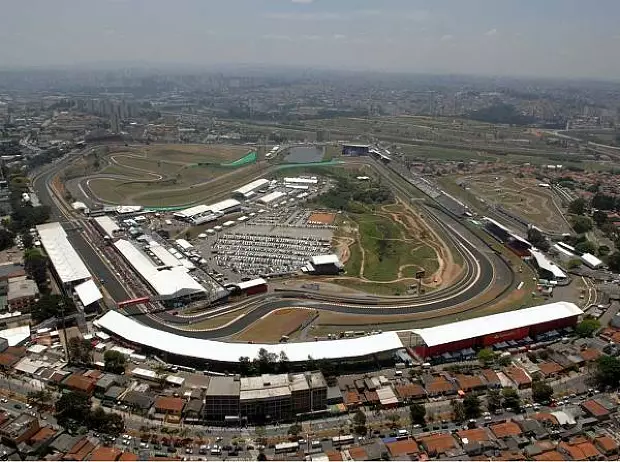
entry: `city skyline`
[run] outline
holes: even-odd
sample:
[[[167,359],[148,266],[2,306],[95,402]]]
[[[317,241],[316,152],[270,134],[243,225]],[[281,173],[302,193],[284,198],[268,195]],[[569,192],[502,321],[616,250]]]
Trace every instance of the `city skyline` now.
[[[615,29],[614,19],[620,12],[620,4],[605,0],[596,3],[596,9],[584,2],[551,0],[543,3],[528,1],[499,3],[482,0],[459,2],[449,0],[432,2],[395,0],[381,3],[365,0],[267,0],[226,2],[117,0],[94,2],[29,0],[8,3],[0,20],[0,61],[3,68],[73,66],[99,62],[133,63],[157,65],[188,65],[205,68],[234,64],[307,67],[416,73],[583,78],[614,80],[620,79],[620,62],[613,59],[620,42],[620,34]]]

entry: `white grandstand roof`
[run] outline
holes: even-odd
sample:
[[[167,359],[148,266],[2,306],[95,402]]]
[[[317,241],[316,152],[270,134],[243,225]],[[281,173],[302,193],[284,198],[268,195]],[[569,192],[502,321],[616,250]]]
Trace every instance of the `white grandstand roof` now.
[[[559,243],[557,243],[553,245],[553,248],[560,253],[566,256],[571,257],[575,257],[577,256],[565,248],[559,245]]]
[[[184,250],[187,250],[193,248],[194,246],[186,240],[184,239],[178,239],[174,242]]]
[[[236,207],[240,205],[240,202],[234,199],[227,199],[208,206],[209,210],[213,212],[223,212],[231,208],[232,208]]]
[[[283,179],[285,183],[299,184],[303,184],[307,185],[312,184],[317,184],[319,180],[315,177],[306,178],[302,177],[287,177]]]
[[[206,213],[210,211],[210,207],[206,205],[202,204],[185,209],[174,213],[175,216],[188,219],[193,217],[199,215]]]
[[[179,259],[165,248],[155,241],[150,241],[148,249],[161,261],[163,265],[170,266],[181,266],[181,263]]]
[[[567,276],[559,267],[545,256],[542,252],[530,248],[530,254],[535,260],[538,266],[542,269],[548,271],[552,273],[554,277],[562,279],[566,278]]]
[[[99,290],[95,282],[91,279],[80,284],[75,287],[75,291],[83,306],[87,306],[104,298]]]
[[[274,344],[225,343],[220,341],[192,338],[167,332],[146,326],[131,318],[111,310],[95,323],[102,328],[130,342],[143,345],[173,354],[207,360],[232,363],[238,362],[240,357],[256,358],[261,348],[278,355],[283,351],[291,362],[300,362],[307,361],[309,356],[315,359],[353,358],[403,348],[403,345],[396,331],[356,338],[310,342]]]
[[[108,216],[94,217],[95,221],[108,236],[113,237],[114,233],[120,231],[120,227],[118,225],[113,219]]]
[[[512,233],[512,230],[511,230],[497,221],[491,218],[487,217],[483,217],[483,221],[487,221],[493,224],[503,230],[509,233]]]
[[[424,329],[413,329],[412,332],[419,335],[427,346],[431,347],[473,338],[500,332],[508,331],[536,324],[544,323],[584,314],[574,303],[566,302],[556,302],[549,304],[481,317]]]
[[[90,278],[91,275],[83,261],[70,243],[67,238],[66,232],[58,222],[41,224],[36,227],[41,242],[52,263],[56,272],[63,283],[69,283]]]
[[[582,261],[592,268],[597,268],[603,266],[603,261],[599,259],[593,255],[589,253],[585,253],[581,255],[581,257]]]
[[[243,281],[235,285],[241,290],[244,290],[253,287],[262,285],[267,284],[266,280],[262,278],[259,278],[247,281]]]
[[[181,266],[177,266],[169,269],[158,270],[154,262],[150,259],[130,242],[122,239],[114,243],[115,247],[119,250],[130,264],[162,299],[172,299],[192,294],[206,292],[206,289],[197,281],[187,273],[187,269]]]
[[[239,188],[232,193],[236,194],[245,195],[260,188],[265,185],[269,184],[269,180],[260,178],[254,181]]]
[[[268,204],[284,196],[286,196],[286,193],[279,191],[274,191],[262,197],[257,201],[264,204]]]

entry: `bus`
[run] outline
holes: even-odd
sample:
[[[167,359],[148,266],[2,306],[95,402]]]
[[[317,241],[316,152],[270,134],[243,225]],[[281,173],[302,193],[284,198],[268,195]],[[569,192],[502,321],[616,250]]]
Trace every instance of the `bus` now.
[[[354,443],[354,436],[349,434],[350,435],[344,435],[333,437],[332,438],[332,443],[334,447],[337,447]]]
[[[299,443],[297,442],[283,442],[285,443],[280,443],[275,445],[275,453],[278,454],[282,454],[286,453],[297,452],[299,449]]]

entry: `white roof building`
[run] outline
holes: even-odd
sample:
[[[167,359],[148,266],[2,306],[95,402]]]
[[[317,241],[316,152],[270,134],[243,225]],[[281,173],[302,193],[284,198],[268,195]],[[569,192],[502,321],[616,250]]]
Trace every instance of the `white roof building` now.
[[[214,213],[222,212],[226,212],[231,209],[241,206],[240,202],[234,199],[227,199],[208,206],[210,211]]]
[[[286,193],[281,191],[274,191],[268,194],[267,194],[259,199],[257,201],[263,204],[268,204],[281,198],[286,195]]]
[[[122,229],[118,225],[113,219],[108,216],[101,216],[99,217],[95,217],[94,219],[97,224],[101,229],[107,236],[112,237]]]
[[[269,184],[269,180],[260,178],[256,180],[237,189],[233,191],[233,195],[236,195],[246,197],[250,193],[255,191]]]
[[[114,243],[114,245],[132,267],[151,287],[161,300],[169,300],[195,294],[203,294],[207,291],[202,285],[187,273],[187,269],[181,266],[177,266],[169,269],[159,269],[150,258],[128,241],[122,239]]]
[[[588,253],[584,253],[580,257],[584,264],[593,269],[597,269],[603,267],[604,263],[599,259],[593,255]]]
[[[312,177],[308,178],[304,177],[288,177],[284,178],[284,183],[287,184],[313,185],[317,184],[319,182],[318,181],[317,177]]]
[[[533,249],[530,249],[530,254],[534,259],[539,268],[549,272],[557,279],[565,279],[567,276],[557,265],[546,257],[543,253]]]
[[[556,302],[534,307],[461,321],[423,329],[414,329],[410,331],[420,336],[426,345],[430,347],[474,338],[499,332],[503,332],[537,324],[549,322],[569,317],[582,315],[583,311],[572,302]]]
[[[300,362],[307,361],[309,356],[316,359],[356,358],[384,352],[390,352],[404,347],[396,331],[356,338],[297,343],[269,344],[228,343],[212,340],[193,338],[167,332],[146,326],[131,318],[111,310],[95,322],[98,326],[132,343],[139,344],[173,354],[207,360],[231,363],[237,363],[240,357],[256,358],[261,348],[278,355],[283,351],[291,362]]]
[[[323,255],[315,256],[311,257],[310,262],[313,266],[328,265],[343,266],[336,254],[330,254],[328,255]]]
[[[103,296],[99,290],[95,282],[91,279],[81,283],[75,287],[75,291],[83,306],[85,307],[91,304],[103,299]]]
[[[565,257],[570,258],[575,258],[576,256],[575,254],[568,250],[564,247],[559,245],[559,243],[557,243],[552,246],[554,250]]]
[[[186,240],[184,239],[177,239],[175,242],[176,244],[184,250],[188,250],[194,248],[194,246]]]
[[[196,216],[201,215],[210,211],[209,206],[203,204],[195,206],[179,211],[175,212],[173,215],[178,218],[187,219],[191,219]]]
[[[68,240],[66,232],[58,222],[41,224],[36,227],[41,242],[56,272],[62,283],[66,284],[89,279],[91,275],[83,261]]]

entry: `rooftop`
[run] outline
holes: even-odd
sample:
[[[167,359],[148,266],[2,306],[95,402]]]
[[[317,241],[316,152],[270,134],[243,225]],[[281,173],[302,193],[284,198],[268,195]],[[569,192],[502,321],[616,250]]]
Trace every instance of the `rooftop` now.
[[[240,392],[240,381],[234,379],[234,377],[217,377],[211,377],[205,396],[239,396]]]
[[[103,299],[103,296],[99,290],[95,282],[91,279],[79,284],[75,288],[76,293],[82,304],[85,307],[93,303]]]
[[[386,446],[389,452],[392,457],[396,457],[406,455],[414,455],[419,454],[420,450],[417,443],[411,439],[405,439],[403,440],[387,443],[386,442]]]
[[[423,340],[427,346],[436,346],[459,341],[533,325],[563,319],[569,317],[582,315],[583,311],[573,303],[567,302],[557,302],[549,304],[481,317],[458,322],[445,324],[434,327],[421,329],[414,329],[410,332],[418,334]]]
[[[467,439],[470,442],[475,442],[490,441],[490,437],[485,428],[472,428],[474,429],[460,430],[457,433],[461,440]]]
[[[521,435],[522,431],[518,424],[512,421],[508,421],[506,422],[494,424],[489,426],[490,429],[497,438],[501,439],[512,436],[516,436]]]
[[[594,399],[590,399],[582,403],[582,407],[590,414],[595,417],[603,417],[609,415],[610,413],[606,408]]]
[[[114,461],[121,455],[122,451],[114,447],[100,446],[91,453],[90,460],[95,461]]]
[[[19,277],[9,279],[8,288],[8,294],[7,299],[10,303],[11,300],[27,297],[36,297],[39,293],[37,285],[35,281],[31,279],[27,279],[26,276],[21,276]]]
[[[181,413],[184,406],[184,401],[179,397],[165,396],[161,396],[156,399],[155,404],[155,408],[159,411],[177,413]]]
[[[418,442],[425,448],[429,455],[440,454],[444,453],[452,449],[457,447],[456,442],[450,433],[437,433],[439,434],[429,435],[418,439]]]
[[[68,240],[67,235],[61,224],[57,222],[36,225],[36,227],[41,242],[56,272],[63,283],[69,283],[90,278],[91,276],[85,264]]]

